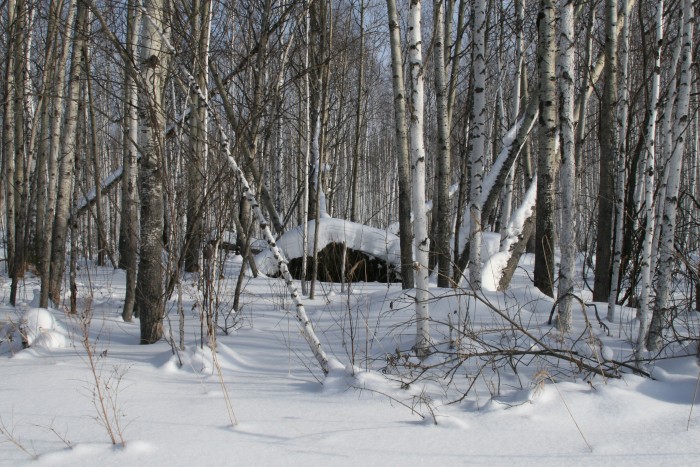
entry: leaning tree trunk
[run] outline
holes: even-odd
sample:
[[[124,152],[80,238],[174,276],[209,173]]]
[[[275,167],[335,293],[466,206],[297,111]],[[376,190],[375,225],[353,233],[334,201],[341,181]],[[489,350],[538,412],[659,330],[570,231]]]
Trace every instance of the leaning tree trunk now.
[[[145,85],[139,107],[140,146],[142,155],[139,171],[140,179],[141,214],[140,227],[140,258],[138,270],[136,292],[136,308],[140,316],[141,344],[151,344],[156,342],[162,338],[164,309],[162,253],[163,253],[163,181],[164,145],[163,134],[165,119],[163,103],[163,93],[168,58],[161,33],[166,35],[163,16],[166,0],[145,0],[143,9],[149,20],[144,22],[142,32],[140,58]]]
[[[554,0],[541,0],[538,22],[539,40],[538,44],[539,88],[540,120],[537,189],[535,266],[534,273],[534,285],[547,295],[553,298],[554,251],[556,162],[557,148],[557,121],[555,61],[556,51],[555,33],[556,25],[556,9]]]
[[[576,254],[576,193],[574,188],[576,181],[574,122],[574,54],[575,50],[574,39],[574,7],[573,0],[561,0],[559,6],[559,53],[557,65],[558,69],[559,106],[561,149],[561,172],[560,183],[562,194],[562,226],[560,239],[561,259],[559,273],[558,296],[559,301],[557,326],[560,332],[565,333],[570,331],[572,318],[572,294],[574,287],[574,281]]]
[[[403,66],[400,39],[400,34],[396,4],[396,0],[387,0],[391,52],[392,78],[394,102],[394,111],[396,135],[395,140],[398,163],[399,219],[399,232],[401,256],[401,265],[402,287],[407,290],[414,287],[413,268],[413,253],[412,249],[413,229],[411,222],[411,194],[410,165],[406,117],[406,93],[404,85]]]
[[[289,270],[287,261],[283,253],[277,245],[269,224],[265,218],[261,207],[253,193],[251,187],[246,178],[245,174],[232,155],[228,134],[212,111],[211,105],[198,87],[194,78],[184,66],[179,66],[192,92],[196,93],[207,107],[221,139],[221,143],[226,160],[236,175],[241,185],[244,195],[251,205],[253,213],[258,222],[263,235],[274,257],[292,299],[295,305],[296,317],[304,337],[324,373],[328,374],[331,368],[330,361],[314,331]],[[162,45],[166,47],[170,53],[174,54],[175,50],[168,40],[166,35],[162,30],[160,36],[163,40]],[[160,21],[149,15],[149,10],[142,10],[157,32]],[[222,84],[218,79],[217,88]],[[226,109],[227,115],[231,109]]]
[[[421,0],[411,0],[409,14],[409,67],[411,75],[411,104],[410,146],[412,155],[413,185],[412,197],[414,218],[414,245],[416,257],[415,266],[416,308],[417,333],[415,346],[417,355],[422,358],[429,354],[430,344],[429,309],[428,305],[429,295],[429,268],[428,261],[430,241],[428,237],[427,226],[427,215],[425,205],[425,149],[423,137],[424,117],[424,73],[421,40]]]
[[[668,184],[665,195],[664,203],[663,222],[659,252],[659,275],[658,286],[654,310],[647,340],[647,347],[649,351],[659,351],[662,346],[662,336],[664,329],[669,326],[671,319],[671,311],[669,307],[669,297],[672,284],[672,277],[675,254],[674,244],[681,166],[688,132],[690,92],[692,81],[692,73],[693,29],[694,21],[692,0],[683,0],[683,31],[682,40],[678,46],[682,48],[681,68],[678,89],[678,97],[673,129],[674,142],[672,155],[667,167],[669,171]]]
[[[523,28],[523,1],[517,0],[514,5],[515,13],[515,23],[514,28],[515,36],[513,91],[511,98],[512,105],[510,113],[513,123],[517,120],[520,110],[520,99],[521,93],[520,89],[523,58],[524,51]],[[501,203],[502,207],[500,215],[500,219],[501,243],[508,235],[507,227],[511,218],[512,210],[515,168],[511,168],[506,178],[501,196]],[[499,97],[502,103],[503,97],[503,93],[499,86]],[[505,118],[506,114],[505,108],[503,112]],[[499,69],[500,67],[500,57],[499,59]]]

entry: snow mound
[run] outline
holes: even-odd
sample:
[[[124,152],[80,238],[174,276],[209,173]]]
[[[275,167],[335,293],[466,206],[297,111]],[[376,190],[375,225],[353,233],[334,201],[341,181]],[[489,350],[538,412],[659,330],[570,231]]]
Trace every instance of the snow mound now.
[[[498,286],[503,275],[503,271],[507,265],[508,261],[511,256],[509,252],[498,252],[487,259],[482,269],[482,289],[493,292],[498,291]]]
[[[28,308],[22,315],[19,322],[19,330],[22,337],[22,342],[28,347],[40,347],[46,349],[54,349],[66,347],[66,338],[60,328],[56,323],[56,320],[51,312],[45,308]]]
[[[28,308],[22,315],[20,319],[19,329],[27,346],[31,346],[43,333],[55,331],[56,327],[56,322],[54,317],[49,310],[42,308]],[[41,339],[40,342],[43,343],[47,342],[51,339]]]
[[[330,218],[321,218],[319,228],[319,251],[331,243],[346,244],[349,249],[356,250],[375,257],[384,261],[388,264],[398,266],[400,262],[400,251],[399,238],[387,231],[340,219]],[[303,226],[297,226],[287,232],[278,239],[276,243],[287,260],[302,257],[303,251]],[[271,251],[267,249],[256,256],[255,260],[260,272],[266,275],[274,275],[278,273],[278,266]],[[309,255],[313,251],[314,239],[315,221],[309,221],[307,242]]]

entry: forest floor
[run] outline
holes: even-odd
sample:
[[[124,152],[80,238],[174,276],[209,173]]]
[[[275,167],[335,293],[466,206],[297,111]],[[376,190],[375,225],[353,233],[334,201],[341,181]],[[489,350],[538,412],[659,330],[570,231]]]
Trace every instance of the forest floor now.
[[[79,310],[85,321],[51,309],[57,327],[32,347],[23,350],[9,324],[0,338],[0,466],[27,464],[84,466],[165,465],[463,465],[697,465],[700,455],[699,370],[694,356],[696,344],[676,347],[647,369],[653,378],[635,375],[630,368],[620,367],[622,378],[608,378],[541,351],[543,342],[561,342],[574,356],[587,354],[590,360],[625,362],[631,360],[630,336],[635,336],[635,310],[623,309],[617,323],[607,323],[609,334],[598,325],[592,306],[585,309],[590,326],[577,306],[573,335],[561,337],[547,324],[552,302],[531,287],[532,258],[526,255],[507,293],[485,293],[478,301],[464,291],[432,288],[431,312],[436,353],[422,363],[409,354],[414,334],[412,294],[401,291],[400,284],[358,283],[342,294],[339,284],[319,283],[316,299],[304,303],[326,352],[337,362],[330,374],[324,377],[297,328],[293,304],[280,279],[246,279],[240,314],[231,317],[231,295],[241,263],[231,256],[219,280],[217,353],[201,340],[203,298],[190,281],[183,284],[184,350],[179,350],[177,296],[169,302],[166,332],[174,338],[150,346],[139,345],[139,322],[123,322],[124,273],[85,265],[80,270]],[[37,279],[27,278],[21,291],[22,303],[16,308],[1,306],[0,321],[16,323],[32,305]],[[697,333],[698,313],[688,311],[685,331]],[[7,303],[10,282],[1,283],[2,303]]]

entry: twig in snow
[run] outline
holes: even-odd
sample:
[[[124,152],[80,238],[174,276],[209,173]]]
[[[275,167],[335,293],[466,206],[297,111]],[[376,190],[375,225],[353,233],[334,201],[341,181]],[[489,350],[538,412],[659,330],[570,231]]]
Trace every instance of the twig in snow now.
[[[5,439],[27,455],[28,456],[35,460],[39,457],[37,455],[29,451],[27,447],[24,446],[18,438],[14,436],[12,429],[8,429],[0,415],[0,433]]]
[[[689,429],[691,419],[695,401],[696,398],[698,393],[698,389],[700,388],[700,373],[699,371],[694,393],[692,398],[690,410],[687,422],[687,426],[686,431],[690,430]]]
[[[587,440],[571,411],[562,394],[557,387],[555,382],[552,377],[548,375],[549,378],[560,397],[567,411],[578,431],[583,440],[591,452],[593,452],[593,448]]]

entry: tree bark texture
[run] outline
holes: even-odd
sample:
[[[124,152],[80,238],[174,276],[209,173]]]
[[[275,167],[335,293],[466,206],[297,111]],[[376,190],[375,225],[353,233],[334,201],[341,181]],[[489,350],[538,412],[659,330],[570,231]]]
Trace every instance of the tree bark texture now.
[[[537,56],[539,80],[539,151],[537,163],[537,172],[536,241],[534,279],[534,284],[543,294],[554,297],[553,283],[555,270],[554,258],[555,196],[557,141],[557,105],[555,64],[556,60],[556,5],[554,0],[541,0],[538,18],[538,32],[539,36]]]

